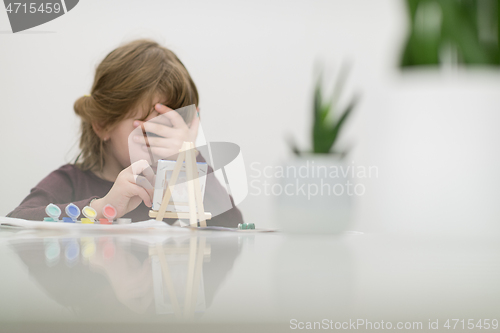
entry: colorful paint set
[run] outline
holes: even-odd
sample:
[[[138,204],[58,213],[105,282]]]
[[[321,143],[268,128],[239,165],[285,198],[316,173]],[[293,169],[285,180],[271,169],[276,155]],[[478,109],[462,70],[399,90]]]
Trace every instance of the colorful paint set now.
[[[112,224],[117,215],[117,211],[112,205],[108,204],[104,207],[102,213],[106,218],[97,220],[97,213],[95,209],[89,206],[85,206],[80,213],[79,207],[72,203],[68,204],[65,208],[65,212],[67,216],[62,218],[62,221],[60,220],[61,210],[57,205],[51,203],[46,207],[45,211],[48,216],[44,218],[44,222],[62,222],[73,223],[92,224],[96,223],[105,224]],[[118,219],[117,223],[131,223],[131,219]],[[82,212],[83,216],[79,222],[78,219]]]

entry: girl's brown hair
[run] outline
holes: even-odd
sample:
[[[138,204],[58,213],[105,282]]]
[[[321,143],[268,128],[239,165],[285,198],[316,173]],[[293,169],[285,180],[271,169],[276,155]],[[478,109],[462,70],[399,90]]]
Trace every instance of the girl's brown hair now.
[[[140,39],[119,47],[108,54],[97,68],[90,96],[80,97],[74,104],[75,113],[81,117],[81,131],[80,146],[81,152],[75,161],[76,165],[85,170],[96,168],[101,172],[104,166],[104,143],[95,132],[92,127],[93,123],[104,129],[111,129],[122,120],[132,116],[131,112],[139,108],[145,112],[143,119],[146,119],[153,109],[153,97],[159,95],[166,99],[161,102],[172,109],[176,109],[193,104],[198,106],[199,100],[197,89],[186,68],[173,52],[153,41]]]

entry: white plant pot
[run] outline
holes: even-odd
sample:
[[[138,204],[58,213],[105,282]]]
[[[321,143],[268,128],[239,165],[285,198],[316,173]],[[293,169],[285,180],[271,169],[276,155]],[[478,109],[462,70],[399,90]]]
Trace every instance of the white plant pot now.
[[[315,155],[311,154],[293,158],[279,168],[283,170],[283,176],[276,175],[277,184],[274,190],[276,196],[275,217],[280,230],[291,233],[324,233],[329,234],[343,232],[347,227],[351,218],[351,203],[354,192],[354,188],[350,172],[345,173],[349,166],[334,155]]]
[[[371,153],[366,158],[380,169],[380,178],[375,180],[361,206],[363,228],[376,223],[385,230],[411,232],[462,232],[498,230],[499,211],[498,207],[500,179],[500,159],[498,153],[500,138],[498,127],[500,120],[500,70],[470,70],[446,74],[435,70],[410,72],[393,79],[372,92],[377,98],[370,101],[370,110],[378,111],[366,114],[368,125],[364,132],[365,151]]]

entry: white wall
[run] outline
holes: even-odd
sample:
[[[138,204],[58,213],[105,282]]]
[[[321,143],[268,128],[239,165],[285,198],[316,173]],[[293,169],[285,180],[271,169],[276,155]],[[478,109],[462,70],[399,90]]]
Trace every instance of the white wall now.
[[[284,162],[291,155],[284,139],[291,132],[302,146],[308,147],[312,86],[317,62],[322,61],[329,74],[333,74],[342,60],[351,59],[353,69],[347,96],[353,91],[362,92],[363,102],[350,122],[343,139],[344,143],[355,143],[352,158],[359,165],[378,165],[381,177],[367,182],[367,194],[358,200],[354,228],[369,231],[416,223],[431,216],[442,222],[450,208],[460,205],[469,218],[481,209],[481,217],[493,223],[500,215],[495,201],[499,196],[495,186],[481,187],[471,178],[458,201],[449,201],[442,207],[426,194],[437,192],[427,188],[411,188],[422,179],[430,181],[448,177],[444,174],[411,174],[412,183],[401,185],[412,169],[412,155],[414,139],[422,145],[422,154],[429,150],[433,159],[453,155],[452,160],[440,160],[444,164],[471,158],[458,147],[452,152],[453,138],[462,136],[456,129],[466,130],[469,143],[487,130],[490,135],[476,145],[490,145],[491,150],[476,151],[472,158],[478,159],[494,153],[499,139],[493,127],[487,125],[498,119],[493,111],[475,112],[457,119],[451,111],[444,114],[426,112],[429,121],[412,122],[413,117],[420,119],[420,109],[404,108],[413,95],[399,98],[398,89],[403,79],[395,67],[407,27],[404,2],[396,0],[376,1],[335,1],[327,0],[305,1],[109,1],[83,0],[69,14],[24,33],[11,34],[6,13],[0,9],[0,108],[3,118],[0,134],[2,163],[0,167],[5,177],[1,189],[0,215],[6,214],[17,205],[35,184],[51,171],[75,157],[79,122],[72,110],[73,101],[90,90],[94,68],[107,53],[121,43],[139,37],[154,38],[173,50],[186,65],[200,91],[203,126],[208,140],[235,142],[241,146],[247,166],[256,161],[272,165]],[[272,197],[250,195],[241,206],[246,218],[262,226],[272,226]],[[495,162],[478,173],[479,181],[500,185]],[[482,82],[471,86],[479,92],[468,97],[471,109],[482,95]],[[492,94],[482,105],[491,108],[498,108],[500,100]],[[470,201],[469,190],[479,190],[482,200]],[[489,87],[498,87],[499,74],[493,74]],[[452,126],[436,129],[432,119],[439,119],[438,124]],[[452,190],[445,181],[441,187],[445,193]],[[408,158],[404,163],[397,157],[403,152]],[[428,85],[425,79],[418,84],[417,90]],[[430,127],[434,136],[426,136]],[[419,138],[408,137],[412,132]],[[453,91],[447,96],[453,100]],[[414,195],[421,199],[417,204]]]

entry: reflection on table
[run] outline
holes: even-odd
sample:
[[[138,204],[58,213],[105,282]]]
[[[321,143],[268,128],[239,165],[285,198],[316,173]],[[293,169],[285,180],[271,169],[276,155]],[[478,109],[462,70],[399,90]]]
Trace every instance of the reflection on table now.
[[[12,239],[9,244],[28,268],[30,275],[52,299],[69,308],[82,317],[119,316],[129,314],[170,316],[177,319],[189,319],[202,315],[211,304],[216,294],[239,254],[241,249],[238,238],[208,238],[195,233],[172,237],[166,236],[108,236],[96,235],[70,238],[56,235]]]

